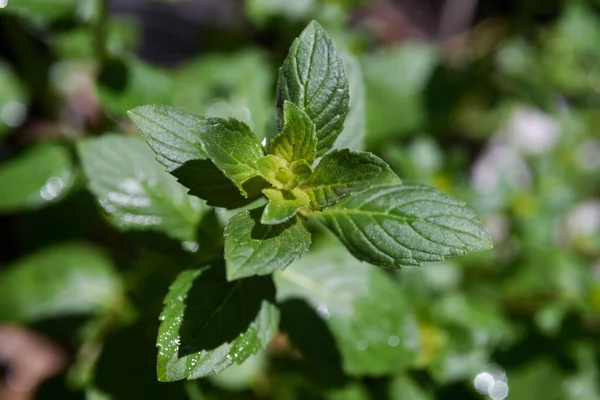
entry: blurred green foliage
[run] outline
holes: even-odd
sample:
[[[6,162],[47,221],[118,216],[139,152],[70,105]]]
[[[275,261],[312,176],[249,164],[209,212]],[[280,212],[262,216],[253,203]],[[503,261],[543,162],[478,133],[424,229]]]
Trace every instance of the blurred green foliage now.
[[[70,370],[40,386],[38,398],[145,399],[463,399],[487,398],[475,390],[474,379],[495,363],[504,371],[510,399],[599,399],[600,259],[600,19],[598,1],[519,2],[511,13],[477,22],[468,33],[443,41],[379,41],[375,30],[348,17],[365,12],[366,2],[246,0],[243,24],[220,29],[205,50],[170,68],[146,62],[135,53],[143,38],[140,22],[130,15],[103,15],[101,1],[52,0],[10,0],[0,12],[1,41],[0,72],[0,219],[4,235],[0,250],[0,322],[20,322],[59,340],[72,355]],[[280,332],[267,350],[217,376],[183,383],[157,384],[155,371],[158,319],[169,284],[181,270],[200,265],[209,253],[220,250],[221,227],[231,214],[211,211],[187,196],[142,147],[132,155],[137,163],[123,166],[121,154],[142,145],[124,113],[130,108],[151,103],[169,104],[200,114],[239,117],[264,138],[274,129],[274,76],[292,39],[311,18],[318,18],[340,46],[358,58],[360,64],[345,69],[362,72],[365,95],[366,121],[351,120],[366,126],[365,148],[381,155],[405,181],[419,180],[467,202],[482,216],[493,237],[495,250],[449,261],[390,272],[353,260],[322,232],[308,256],[276,276],[277,300],[282,302]],[[140,183],[135,198],[125,201],[118,193]],[[103,209],[123,207],[118,222],[107,217]],[[104,176],[127,171],[113,188]],[[162,218],[147,223],[157,209]],[[231,52],[231,37],[241,37]]]

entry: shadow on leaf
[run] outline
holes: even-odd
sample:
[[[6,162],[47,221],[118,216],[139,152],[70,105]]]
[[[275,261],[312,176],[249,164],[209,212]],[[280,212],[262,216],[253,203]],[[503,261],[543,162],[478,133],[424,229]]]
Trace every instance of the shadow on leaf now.
[[[343,384],[344,376],[341,365],[341,357],[335,340],[325,321],[304,300],[292,299],[280,304],[281,316],[280,329],[287,333],[293,345],[302,355],[316,379],[326,381],[328,385],[337,386]]]
[[[261,207],[256,209],[250,210],[250,216],[253,220],[254,224],[251,231],[251,238],[257,240],[265,240],[280,236],[283,232],[287,230],[296,223],[296,219],[294,218],[282,223],[275,225],[267,225],[261,224],[261,217],[265,207]]]
[[[180,183],[189,189],[189,193],[202,199],[206,200],[208,205],[233,209],[241,207],[250,203],[255,200],[243,197],[236,186],[209,160],[190,160],[170,173],[177,178]]]
[[[248,329],[259,313],[263,299],[274,303],[275,290],[271,277],[254,277],[228,282],[225,276],[225,269],[221,266],[208,266],[195,279],[185,299],[185,309],[179,331],[180,343],[177,357],[183,357],[190,354],[214,349],[237,338]]]

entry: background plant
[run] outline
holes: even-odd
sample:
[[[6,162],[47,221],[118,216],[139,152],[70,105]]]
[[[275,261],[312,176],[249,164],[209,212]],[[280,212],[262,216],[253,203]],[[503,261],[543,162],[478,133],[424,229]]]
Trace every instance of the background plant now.
[[[245,22],[226,28],[205,28],[201,54],[181,62],[172,39],[162,55],[147,51],[148,29],[114,7],[109,19],[105,3],[93,1],[28,2],[13,0],[1,11],[2,53],[0,108],[3,158],[0,168],[2,227],[7,234],[0,251],[0,319],[27,326],[53,340],[70,356],[69,370],[40,386],[39,398],[103,397],[122,398],[479,398],[472,381],[492,361],[505,370],[511,398],[597,398],[597,268],[600,245],[598,223],[597,49],[598,19],[594,2],[524,3],[507,13],[481,2],[477,20],[467,34],[438,46],[427,42],[397,42],[374,5],[350,2],[269,3],[257,0],[244,2]],[[276,292],[266,277],[246,277],[281,305],[279,330],[265,351],[213,378],[166,385],[156,382],[155,341],[164,296],[175,305],[186,284],[167,289],[174,278],[218,280],[213,269],[190,270],[222,253],[223,226],[232,213],[208,208],[164,170],[127,120],[126,111],[145,104],[165,104],[194,113],[240,119],[259,136],[275,132],[275,76],[291,42],[312,18],[318,18],[339,46],[355,56],[344,58],[351,103],[346,125],[366,135],[347,135],[339,147],[368,149],[383,158],[406,184],[413,178],[468,202],[484,220],[494,239],[495,250],[391,272],[357,262],[335,239],[314,224],[311,251],[275,277]],[[406,9],[407,18],[427,37],[428,24]],[[247,304],[268,320],[270,307],[250,298]],[[151,60],[170,64],[169,68],[157,67]]]

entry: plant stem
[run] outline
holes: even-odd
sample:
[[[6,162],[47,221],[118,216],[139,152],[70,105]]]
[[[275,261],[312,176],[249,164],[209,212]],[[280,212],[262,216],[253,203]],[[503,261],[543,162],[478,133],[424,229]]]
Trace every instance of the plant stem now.
[[[184,383],[184,387],[189,400],[204,400],[205,398],[202,394],[197,382],[195,381],[185,381]]]
[[[98,12],[96,20],[94,26],[94,38],[96,49],[97,56],[100,62],[105,61],[108,57],[108,51],[107,47],[108,35],[109,7],[108,2],[110,0],[98,0]]]

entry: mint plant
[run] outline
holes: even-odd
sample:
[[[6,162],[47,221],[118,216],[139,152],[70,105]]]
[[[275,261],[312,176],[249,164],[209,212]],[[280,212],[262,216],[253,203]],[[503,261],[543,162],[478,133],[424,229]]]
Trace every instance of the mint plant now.
[[[165,301],[158,338],[158,376],[161,381],[197,378],[220,372],[234,363],[240,363],[269,342],[277,330],[279,319],[273,282],[269,275],[285,268],[308,251],[312,239],[306,220],[316,220],[329,229],[357,259],[385,268],[414,265],[491,248],[491,240],[482,223],[465,204],[433,188],[415,184],[405,184],[382,159],[368,152],[335,148],[336,140],[342,131],[349,111],[350,94],[343,61],[324,29],[313,20],[293,43],[279,73],[277,85],[278,134],[262,143],[247,124],[239,120],[198,116],[169,106],[149,105],[132,109],[128,114],[157,159],[192,195],[205,200],[207,205],[229,209],[243,208],[230,219],[224,231],[224,265],[218,256],[204,266],[182,272],[173,283]],[[185,212],[188,216],[201,205],[185,201]],[[171,226],[175,234],[185,240],[189,233]]]

